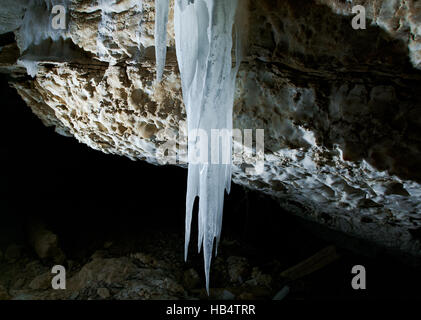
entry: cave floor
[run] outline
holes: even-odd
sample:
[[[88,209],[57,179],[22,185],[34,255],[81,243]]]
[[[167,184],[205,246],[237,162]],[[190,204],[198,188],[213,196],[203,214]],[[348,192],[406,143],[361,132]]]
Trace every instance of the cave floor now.
[[[206,295],[202,255],[195,252],[196,239],[192,239],[188,261],[184,263],[183,254],[184,234],[171,227],[163,228],[132,228],[123,223],[111,232],[98,233],[81,230],[76,239],[64,231],[53,229],[57,234],[64,256],[40,259],[29,244],[9,244],[0,255],[0,299],[35,300],[91,300],[110,299],[115,300],[161,299],[262,300],[271,300],[283,286],[284,280],[281,273],[313,255],[327,246],[336,250],[338,256],[319,268],[288,283],[290,291],[285,300],[415,298],[421,297],[417,290],[421,281],[419,269],[415,269],[386,258],[370,258],[349,252],[308,233],[297,221],[293,220],[284,230],[289,241],[282,241],[275,249],[270,244],[259,242],[252,244],[240,236],[224,236],[218,250],[218,256],[212,261],[210,296]],[[352,265],[363,264],[367,270],[367,290],[355,290],[351,289]],[[51,289],[52,267],[58,260],[66,269],[66,290],[55,290]]]
[[[95,151],[76,141],[55,134],[53,128],[47,128],[36,118],[12,89],[0,78],[8,116],[3,118],[3,127],[12,133],[0,154],[7,161],[1,181],[2,222],[0,226],[0,299],[263,299],[272,299],[282,288],[285,280],[280,274],[329,246],[334,246],[339,257],[325,266],[289,283],[290,291],[285,300],[341,299],[420,298],[421,269],[406,265],[399,259],[379,253],[367,243],[360,246],[370,250],[362,255],[361,250],[349,240],[341,241],[336,237],[317,230],[318,226],[306,223],[284,211],[277,201],[233,184],[230,196],[225,198],[223,230],[217,258],[212,261],[211,270],[210,297],[206,295],[202,255],[196,253],[197,233],[197,221],[193,221],[192,237],[188,261],[184,262],[184,215],[187,174],[186,170],[169,166],[158,167]],[[26,229],[38,218],[52,234],[57,235],[60,256],[51,255],[41,259],[30,243]],[[56,264],[62,264],[67,270],[66,290],[51,290],[51,269]],[[353,290],[351,286],[353,275],[351,271],[354,265],[363,265],[367,271],[367,290]],[[15,130],[16,123],[9,119],[19,119],[20,130]]]

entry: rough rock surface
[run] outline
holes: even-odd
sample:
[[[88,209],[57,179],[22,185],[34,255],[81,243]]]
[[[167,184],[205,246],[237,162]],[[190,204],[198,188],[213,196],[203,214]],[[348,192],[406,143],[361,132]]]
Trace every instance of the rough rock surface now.
[[[232,274],[232,269],[238,270],[242,264],[249,262],[245,257],[237,257],[233,259],[228,256],[230,251],[240,249],[239,243],[222,241],[221,248],[227,251],[216,259],[214,271],[219,280],[214,283],[218,287],[212,287],[209,297],[203,287],[203,280],[198,271],[202,269],[201,256],[197,255],[193,265],[184,263],[182,256],[182,241],[183,235],[151,233],[142,240],[143,252],[127,252],[128,245],[120,239],[113,243],[105,243],[103,247],[77,260],[67,260],[65,264],[66,268],[66,290],[54,290],[51,286],[51,281],[54,276],[51,272],[51,264],[47,263],[30,254],[30,250],[23,250],[22,254],[15,260],[0,264],[0,300],[46,300],[58,299],[75,300],[101,300],[105,299],[114,300],[148,300],[153,299],[166,300],[191,299],[196,300],[200,298],[205,299],[229,300],[236,299],[271,299],[276,292],[281,282],[279,278],[280,268],[288,267],[277,260],[272,261],[270,267],[266,266],[263,262],[259,265],[253,264],[253,272],[242,274],[244,282],[231,281],[228,273]],[[237,265],[235,259],[241,260],[240,266]],[[265,272],[260,269],[265,267]]]
[[[247,56],[238,74],[234,118],[235,129],[265,129],[265,169],[261,175],[247,175],[245,165],[235,164],[233,181],[276,197],[290,211],[328,226],[413,256],[421,256],[421,241],[415,236],[421,227],[421,98],[419,94],[421,83],[421,2],[411,0],[353,1],[321,0],[242,1],[247,10]],[[174,39],[171,23],[168,32],[168,60],[162,85],[154,84],[155,71],[153,51],[154,1],[117,1],[109,14],[114,22],[107,25],[107,34],[101,34],[102,13],[96,1],[72,0],[66,39],[53,45],[46,39],[43,48],[31,48],[20,54],[29,55],[40,64],[36,78],[21,77],[22,69],[14,63],[19,56],[19,51],[11,48],[0,51],[0,67],[16,78],[11,83],[45,125],[55,126],[59,133],[76,138],[94,149],[159,164],[170,162],[176,148],[184,151],[185,141],[176,141],[179,130],[184,133],[185,111],[182,101],[180,81],[174,54]],[[352,30],[352,5],[365,5],[369,22],[366,30]],[[22,36],[17,22],[4,27],[1,32],[14,30],[20,46]],[[0,18],[18,14],[5,12],[4,6],[0,10]],[[45,47],[55,47],[54,57],[49,54]],[[246,163],[253,163],[253,159],[244,159]],[[14,52],[15,61],[10,62]]]

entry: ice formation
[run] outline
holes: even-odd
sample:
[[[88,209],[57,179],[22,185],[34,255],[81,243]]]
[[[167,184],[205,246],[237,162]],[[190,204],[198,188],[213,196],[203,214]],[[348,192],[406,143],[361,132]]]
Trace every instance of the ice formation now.
[[[37,55],[33,51],[33,47],[41,45],[44,40],[50,39],[54,42],[61,40],[65,40],[67,37],[67,30],[60,29],[56,29],[53,27],[52,20],[57,14],[53,12],[53,7],[60,4],[66,8],[68,7],[69,0],[31,0],[26,6],[25,14],[21,25],[19,31],[18,43],[21,51],[25,55],[19,59],[18,63],[21,65],[26,67],[28,74],[34,78],[38,70],[38,62],[33,58]],[[40,48],[37,48],[36,52],[40,52]]]
[[[156,12],[155,23],[155,48],[157,71],[157,79],[159,82],[162,78],[163,73],[165,64],[167,47],[166,44],[166,28],[168,20],[169,4],[169,0],[156,0],[155,3]]]
[[[223,139],[222,150],[210,141],[215,130],[231,132],[235,82],[240,60],[237,49],[236,65],[232,67],[233,30],[238,0],[175,0],[174,22],[177,58],[182,80],[183,99],[187,109],[189,161],[188,183],[186,202],[186,220],[185,259],[187,255],[190,236],[193,205],[196,197],[199,197],[199,234],[198,249],[203,248],[207,289],[209,289],[209,273],[214,241],[217,247],[221,233],[224,194],[225,190],[230,191],[231,177],[231,162],[232,142]],[[67,30],[55,30],[50,22],[54,15],[52,8],[59,4],[67,7],[69,0],[34,0],[27,5],[25,15],[19,33],[20,50],[24,55],[19,63],[27,67],[28,74],[35,76],[37,72],[37,53],[44,40],[50,39],[55,43],[67,38]],[[111,63],[117,62],[109,53],[108,43],[112,43],[110,36],[116,30],[113,20],[114,6],[119,3],[114,0],[98,0],[98,8],[101,12],[101,18],[98,26],[97,45],[98,57]],[[157,81],[162,80],[166,55],[166,29],[169,11],[169,0],[155,0],[156,16],[155,32],[157,68]],[[208,157],[203,161],[191,161],[204,150]],[[195,136],[199,129],[205,132],[206,138]],[[217,162],[211,157],[217,153],[219,158]]]
[[[38,71],[38,62],[36,61],[31,60],[27,59],[19,59],[18,62],[18,64],[26,68],[26,70],[27,74],[34,78],[37,75]]]
[[[19,42],[21,51],[23,52],[31,46],[40,44],[44,40],[51,38],[54,42],[61,38],[66,39],[66,30],[54,29],[51,22],[55,14],[51,11],[55,5],[61,5],[67,8],[69,0],[32,0],[26,9],[23,21],[19,33],[20,37]]]
[[[225,189],[229,194],[231,181],[231,139],[226,143],[222,143],[222,150],[217,150],[209,140],[214,130],[225,130],[232,131],[232,115],[234,98],[235,80],[240,61],[238,46],[236,64],[233,69],[231,52],[233,45],[232,36],[237,6],[237,0],[175,0],[174,24],[176,43],[176,51],[182,82],[183,99],[186,106],[189,137],[188,146],[189,159],[188,172],[188,181],[186,203],[186,212],[185,259],[187,255],[191,229],[192,211],[195,199],[199,196],[199,226],[198,249],[203,248],[207,291],[209,291],[209,276],[211,259],[215,239],[217,248],[221,233],[224,193]],[[156,30],[161,34],[155,34],[158,57],[158,80],[164,66],[164,60],[162,55],[165,50],[165,28],[157,26]],[[164,0],[156,0],[157,15],[159,19],[158,23],[164,23],[168,8],[164,8]],[[210,156],[216,152],[225,153],[229,158],[227,162],[223,162],[220,155],[218,164],[209,160]],[[202,151],[207,149],[207,161],[191,161]],[[201,130],[207,134],[207,140],[203,135],[200,139],[196,133]],[[234,37],[239,42],[239,36]]]

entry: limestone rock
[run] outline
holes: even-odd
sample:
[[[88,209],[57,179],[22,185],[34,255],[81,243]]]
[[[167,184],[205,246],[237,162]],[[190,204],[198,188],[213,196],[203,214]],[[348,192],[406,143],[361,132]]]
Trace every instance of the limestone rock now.
[[[200,282],[200,278],[196,270],[192,268],[190,268],[184,272],[183,279],[183,281],[185,288],[190,289],[194,289]]]
[[[106,259],[97,258],[84,266],[78,273],[68,280],[68,286],[71,291],[79,291],[88,286],[90,286],[96,283],[104,283],[109,285],[121,282],[126,278],[135,273],[137,269],[129,259],[116,259],[112,258]]]
[[[5,4],[7,3],[2,3],[2,7],[0,11],[0,34],[10,32],[16,30],[21,24],[22,18],[24,14],[24,6],[28,0],[17,0],[13,2],[13,6],[11,3]]]
[[[12,244],[8,246],[5,252],[4,257],[7,262],[12,262],[19,258],[21,254],[22,248],[23,247],[15,244]]]
[[[246,258],[242,257],[241,257],[232,256],[227,259],[228,267],[228,271],[230,278],[231,282],[237,283],[236,282],[242,283],[247,275],[249,267],[249,265]]]
[[[56,234],[47,229],[41,224],[35,223],[31,225],[31,229],[29,233],[29,240],[34,249],[37,254],[41,259],[52,258],[57,263],[61,263],[65,260],[64,254],[60,248],[58,242],[58,238]]]
[[[106,299],[110,297],[110,293],[108,289],[106,288],[99,288],[97,291],[98,297],[99,295],[102,299]]]
[[[9,300],[10,298],[10,297],[5,287],[1,285],[0,286],[0,300]]]
[[[421,257],[421,242],[408,232],[421,226],[421,99],[419,92],[421,81],[421,10],[421,2],[413,0],[353,1],[323,0],[264,0],[242,2],[248,13],[244,32],[248,41],[247,54],[238,74],[233,127],[241,129],[265,129],[265,165],[263,174],[251,175],[245,168],[254,161],[246,156],[245,163],[234,165],[233,178],[234,182],[273,196],[289,211],[341,231],[417,257]],[[11,83],[33,111],[46,125],[55,126],[58,133],[73,137],[94,149],[156,164],[173,163],[172,156],[177,150],[185,156],[185,142],[177,137],[185,133],[185,114],[177,65],[174,56],[174,31],[170,22],[168,33],[168,60],[162,84],[154,84],[155,66],[153,51],[154,1],[117,1],[107,13],[113,23],[107,24],[107,34],[101,34],[100,24],[103,14],[95,1],[73,0],[70,5],[67,40],[55,45],[57,49],[53,58],[47,50],[38,56],[39,69],[35,79],[19,77]],[[358,4],[366,6],[368,22],[366,30],[352,30],[352,6]],[[14,30],[21,48],[19,21],[7,26],[2,32]],[[10,53],[4,60],[3,68],[17,68]],[[0,17],[12,15],[0,7]]]
[[[51,281],[53,277],[54,276],[50,273],[52,272],[47,272],[34,278],[29,284],[29,288],[36,290],[45,290],[51,288]]]

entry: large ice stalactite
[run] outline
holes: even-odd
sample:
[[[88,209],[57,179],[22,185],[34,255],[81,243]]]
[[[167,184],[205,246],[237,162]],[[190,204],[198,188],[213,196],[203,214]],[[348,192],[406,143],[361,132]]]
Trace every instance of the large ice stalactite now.
[[[232,117],[234,97],[235,80],[240,60],[237,58],[236,66],[232,68],[232,49],[233,45],[232,36],[237,6],[237,1],[215,0],[177,0],[175,4],[174,21],[177,57],[182,80],[183,99],[186,106],[189,137],[188,146],[189,151],[188,180],[186,203],[186,221],[185,258],[187,258],[191,227],[193,205],[196,197],[199,196],[198,239],[198,249],[203,248],[207,291],[209,288],[209,276],[211,259],[215,240],[217,248],[221,233],[224,195],[225,189],[229,194],[231,181],[231,139],[223,140],[220,149],[219,144],[211,143],[210,139],[216,132],[220,133],[224,130],[232,131]],[[158,80],[163,69],[163,61],[162,57],[166,28],[155,27],[161,34],[156,34],[158,58]],[[163,4],[165,0],[156,0],[158,23],[163,23],[167,14],[166,9]]]

